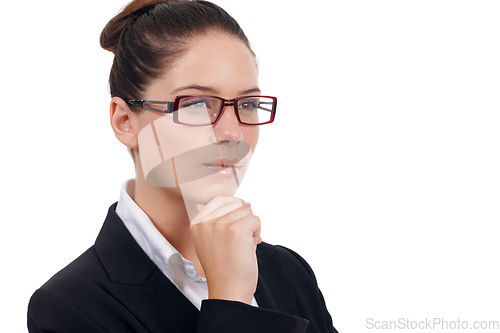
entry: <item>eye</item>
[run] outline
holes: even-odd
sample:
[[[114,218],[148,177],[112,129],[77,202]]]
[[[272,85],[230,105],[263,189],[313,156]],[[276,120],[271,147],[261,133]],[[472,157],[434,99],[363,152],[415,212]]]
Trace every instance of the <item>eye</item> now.
[[[240,101],[239,107],[240,109],[249,110],[257,109],[259,106],[259,100],[257,99],[248,99]]]
[[[207,108],[209,104],[205,98],[195,97],[191,98],[186,98],[181,100],[179,104],[179,108]]]

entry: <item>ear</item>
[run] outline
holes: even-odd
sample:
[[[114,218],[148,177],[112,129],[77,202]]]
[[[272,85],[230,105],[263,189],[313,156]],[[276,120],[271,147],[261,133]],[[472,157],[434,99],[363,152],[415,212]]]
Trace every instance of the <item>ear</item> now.
[[[137,134],[134,128],[134,123],[131,118],[132,116],[132,112],[129,107],[127,103],[122,99],[118,97],[113,97],[110,104],[110,120],[111,126],[118,140],[126,146],[130,148],[138,148],[138,143]]]

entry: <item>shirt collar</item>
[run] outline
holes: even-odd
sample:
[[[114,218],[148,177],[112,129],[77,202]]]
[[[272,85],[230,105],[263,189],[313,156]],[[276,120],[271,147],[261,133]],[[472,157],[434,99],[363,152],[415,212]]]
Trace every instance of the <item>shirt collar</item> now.
[[[167,277],[172,281],[172,274],[171,270],[182,270],[186,272],[192,272],[193,263],[183,258],[180,253],[176,250],[158,230],[150,219],[146,214],[135,202],[133,199],[135,184],[135,179],[129,179],[123,183],[120,193],[120,197],[116,208],[116,212],[137,243],[148,256]],[[187,275],[192,278],[198,275],[196,272]]]

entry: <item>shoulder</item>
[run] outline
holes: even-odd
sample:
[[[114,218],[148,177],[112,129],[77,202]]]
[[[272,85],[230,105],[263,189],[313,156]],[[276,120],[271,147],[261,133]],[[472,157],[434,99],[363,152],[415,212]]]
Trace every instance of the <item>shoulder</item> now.
[[[93,296],[102,292],[99,282],[107,275],[101,265],[93,247],[91,247],[76,259],[53,276],[37,290],[33,294],[29,302],[28,309],[28,327],[35,332],[48,323],[52,324],[57,323],[58,328],[63,329],[68,328],[81,327],[82,330],[92,328],[92,331],[100,332],[101,328],[92,320],[91,320],[87,310],[90,306],[94,306]],[[74,301],[79,299],[79,303]]]
[[[312,269],[305,259],[296,252],[287,247],[280,245],[272,245],[268,243],[262,242],[258,247],[257,251],[257,255],[262,257],[268,255],[273,254],[277,254],[281,259],[283,263],[283,267],[287,270],[289,274],[293,275],[297,279],[303,278],[304,279],[310,280],[316,285],[316,279],[314,273]]]
[[[95,282],[101,280],[107,276],[97,256],[97,255],[93,245],[86,251],[73,261],[49,279],[40,289],[48,290],[59,293],[67,293],[72,291],[75,289],[87,288]]]

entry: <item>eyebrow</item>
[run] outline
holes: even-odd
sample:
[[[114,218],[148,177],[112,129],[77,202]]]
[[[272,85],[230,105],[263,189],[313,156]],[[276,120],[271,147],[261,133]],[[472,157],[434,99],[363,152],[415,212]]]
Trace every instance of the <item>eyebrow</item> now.
[[[200,90],[200,91],[209,93],[213,94],[217,94],[218,92],[217,90],[211,87],[198,85],[190,85],[186,86],[183,86],[176,89],[172,92],[174,95],[181,91],[186,90]],[[261,90],[257,87],[239,92],[238,96],[246,95],[254,93],[261,93]]]

